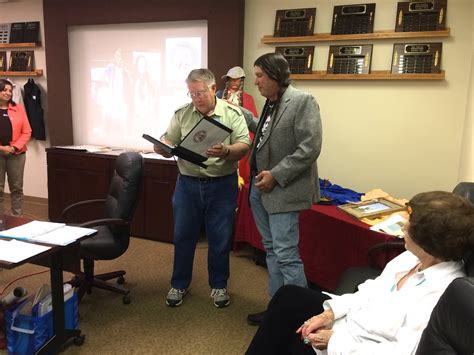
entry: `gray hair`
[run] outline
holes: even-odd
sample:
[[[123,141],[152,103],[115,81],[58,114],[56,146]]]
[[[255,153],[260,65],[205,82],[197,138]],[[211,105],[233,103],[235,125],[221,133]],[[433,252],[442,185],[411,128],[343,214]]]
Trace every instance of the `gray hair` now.
[[[209,69],[202,68],[200,69],[195,69],[191,71],[186,79],[186,83],[195,82],[202,82],[208,86],[210,86],[216,84],[215,76],[214,75]]]

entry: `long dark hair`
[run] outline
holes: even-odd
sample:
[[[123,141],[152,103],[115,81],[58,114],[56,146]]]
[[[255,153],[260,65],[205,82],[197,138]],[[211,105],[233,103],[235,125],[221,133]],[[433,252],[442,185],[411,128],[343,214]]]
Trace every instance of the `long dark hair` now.
[[[290,84],[290,71],[288,63],[284,56],[279,53],[267,53],[256,59],[254,65],[259,67],[273,80],[277,81],[281,88],[287,88]]]

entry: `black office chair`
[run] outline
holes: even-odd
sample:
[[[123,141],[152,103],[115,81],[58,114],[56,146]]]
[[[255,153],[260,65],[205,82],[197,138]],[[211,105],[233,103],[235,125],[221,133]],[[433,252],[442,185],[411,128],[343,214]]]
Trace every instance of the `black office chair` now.
[[[380,275],[386,263],[395,256],[405,251],[405,243],[403,238],[391,241],[387,241],[376,244],[369,249],[367,258],[369,267],[351,267],[345,270],[341,276],[337,287],[334,293],[340,295],[347,293],[352,293],[356,291],[359,285],[369,279],[374,279]]]
[[[428,354],[433,355],[448,355],[463,354],[470,355],[474,354],[474,321],[474,255],[472,254],[464,259],[467,277],[457,278],[450,284],[438,301],[431,315],[427,326],[423,332],[416,353],[418,355]]]
[[[129,289],[123,287],[125,271],[121,270],[98,275],[94,275],[94,260],[111,260],[119,257],[126,251],[129,245],[130,231],[130,224],[140,195],[143,171],[143,159],[139,153],[127,152],[119,155],[116,161],[115,170],[112,177],[107,197],[103,199],[86,200],[75,203],[65,208],[62,213],[62,220],[68,223],[76,221],[72,220],[75,211],[99,204],[103,205],[103,215],[93,220],[83,222],[78,226],[97,229],[98,233],[80,243],[80,255],[83,260],[83,272],[73,278],[70,282],[74,287],[78,287],[78,298],[82,298],[85,292],[90,294],[93,286],[123,294],[123,304],[130,303]],[[116,278],[118,286],[105,281]]]

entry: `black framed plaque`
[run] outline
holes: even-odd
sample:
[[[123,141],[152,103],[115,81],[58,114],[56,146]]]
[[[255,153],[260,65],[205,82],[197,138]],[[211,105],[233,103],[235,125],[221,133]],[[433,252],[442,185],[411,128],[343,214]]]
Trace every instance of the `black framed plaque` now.
[[[9,43],[23,43],[23,39],[25,26],[25,22],[16,22],[18,23],[13,23],[11,24],[10,33]]]
[[[328,74],[368,74],[370,73],[373,45],[350,45],[330,46],[329,53],[327,71]]]
[[[39,38],[40,22],[38,21],[34,21],[32,22],[26,22],[25,24],[23,40],[24,43],[39,43]]]
[[[435,0],[432,1],[398,2],[397,11],[395,30],[397,32],[406,32],[429,31],[444,30],[445,28],[447,5],[447,0]]]
[[[0,43],[4,44],[8,44],[9,43],[10,31],[10,23],[4,23],[0,24]]]
[[[10,62],[9,71],[33,71],[34,51],[11,51],[10,56]]]
[[[292,46],[288,47],[276,47],[275,52],[283,55],[288,62],[291,74],[307,74],[312,73],[313,60],[314,56],[314,46]]]
[[[442,42],[437,42],[435,43],[420,43],[394,44],[391,73],[393,74],[430,73],[440,73],[440,69],[442,49]]]
[[[375,11],[376,3],[371,3],[369,4],[360,4],[352,5],[334,6],[334,7],[331,35],[350,34],[373,33]]]
[[[316,8],[303,8],[299,9],[277,10],[276,15],[274,33],[274,37],[308,36],[313,35],[315,22]]]
[[[7,56],[5,51],[0,51],[0,71],[6,71],[7,67]]]

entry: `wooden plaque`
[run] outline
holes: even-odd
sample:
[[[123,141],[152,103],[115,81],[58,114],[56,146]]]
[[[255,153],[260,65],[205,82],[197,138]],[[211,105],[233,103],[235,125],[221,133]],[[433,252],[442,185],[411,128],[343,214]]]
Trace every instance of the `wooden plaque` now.
[[[26,43],[40,43],[39,38],[40,22],[38,21],[34,21],[32,22],[26,22],[24,32],[23,41]]]
[[[314,56],[314,46],[292,46],[290,47],[276,47],[275,52],[283,55],[288,62],[290,69],[291,74],[305,74],[312,73],[313,60]]]
[[[352,45],[330,46],[329,53],[327,71],[328,74],[369,74],[370,72],[373,45]]]
[[[7,67],[7,59],[6,52],[4,51],[0,51],[0,71],[6,71]]]
[[[10,32],[9,43],[23,43],[23,38],[25,26],[25,22],[18,22],[16,23],[12,23],[11,25]]]
[[[340,6],[334,6],[331,35],[346,34],[373,33],[375,11],[376,3],[371,3],[369,4],[346,5]]]
[[[447,0],[435,0],[431,1],[424,1],[402,2],[398,2],[395,31],[398,32],[406,32],[429,31],[444,30],[445,28],[447,5]]]
[[[420,43],[394,44],[391,72],[393,74],[406,74],[417,73],[421,74],[426,73],[440,73],[441,58],[442,50],[442,45],[441,41],[436,43]]]
[[[5,44],[9,43],[10,31],[10,24],[8,23],[4,23],[0,24],[0,43]]]
[[[310,36],[314,34],[314,29],[316,12],[316,8],[302,8],[304,9],[299,9],[277,10],[274,31],[274,37]]]
[[[33,71],[34,52],[32,51],[11,51],[10,60],[9,71]]]

